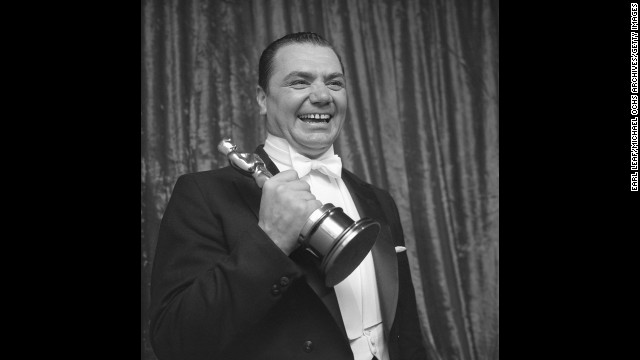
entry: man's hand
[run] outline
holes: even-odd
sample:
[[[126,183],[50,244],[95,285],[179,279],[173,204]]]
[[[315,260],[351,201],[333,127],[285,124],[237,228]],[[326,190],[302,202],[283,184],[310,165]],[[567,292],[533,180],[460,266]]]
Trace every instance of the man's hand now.
[[[298,245],[297,241],[301,230],[306,221],[313,211],[323,205],[311,194],[309,184],[299,179],[296,170],[287,170],[277,174],[265,182],[262,189],[262,195],[259,216],[259,226],[284,253],[288,255],[296,249]]]

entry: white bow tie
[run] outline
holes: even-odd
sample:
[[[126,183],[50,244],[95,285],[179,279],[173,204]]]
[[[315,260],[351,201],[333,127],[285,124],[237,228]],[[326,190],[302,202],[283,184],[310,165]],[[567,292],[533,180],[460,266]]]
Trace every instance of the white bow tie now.
[[[326,158],[317,160],[308,158],[298,154],[293,154],[291,158],[293,170],[294,168],[298,174],[299,178],[306,176],[311,170],[317,170],[330,177],[337,178],[341,178],[342,163],[340,157],[335,154]]]

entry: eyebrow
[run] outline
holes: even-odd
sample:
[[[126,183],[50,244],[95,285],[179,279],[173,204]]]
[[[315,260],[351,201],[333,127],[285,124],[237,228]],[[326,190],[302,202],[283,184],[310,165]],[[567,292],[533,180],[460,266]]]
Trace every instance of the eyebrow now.
[[[313,78],[314,76],[312,73],[303,71],[294,71],[285,76],[284,80],[286,80],[295,77],[301,77],[307,79]],[[344,78],[344,75],[340,72],[332,72],[334,73],[329,73],[326,77],[327,79],[331,79],[335,78],[340,77]]]

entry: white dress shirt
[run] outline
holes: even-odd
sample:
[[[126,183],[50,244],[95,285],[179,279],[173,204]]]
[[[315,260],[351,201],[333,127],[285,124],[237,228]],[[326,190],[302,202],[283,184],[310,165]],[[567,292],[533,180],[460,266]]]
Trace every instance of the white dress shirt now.
[[[374,355],[380,360],[388,360],[389,356],[384,335],[377,283],[372,255],[370,251],[361,264],[343,281],[337,284],[334,288],[343,320],[355,360],[370,360]],[[341,207],[348,216],[357,221],[360,217],[352,198],[342,179],[338,177],[329,176],[316,169],[299,178],[310,185],[311,192],[322,204],[331,203],[335,206]],[[280,171],[291,170],[295,158],[303,156],[295,151],[285,139],[268,134],[265,144],[264,149]],[[328,150],[317,159],[319,160],[335,156],[333,146]]]

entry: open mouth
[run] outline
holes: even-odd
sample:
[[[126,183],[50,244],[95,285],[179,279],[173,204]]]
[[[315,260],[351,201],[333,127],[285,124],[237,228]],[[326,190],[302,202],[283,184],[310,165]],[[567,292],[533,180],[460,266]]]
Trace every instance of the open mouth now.
[[[299,119],[305,122],[312,123],[319,123],[323,122],[327,123],[332,119],[332,115],[328,114],[324,114],[316,113],[314,114],[301,114],[297,116]]]

